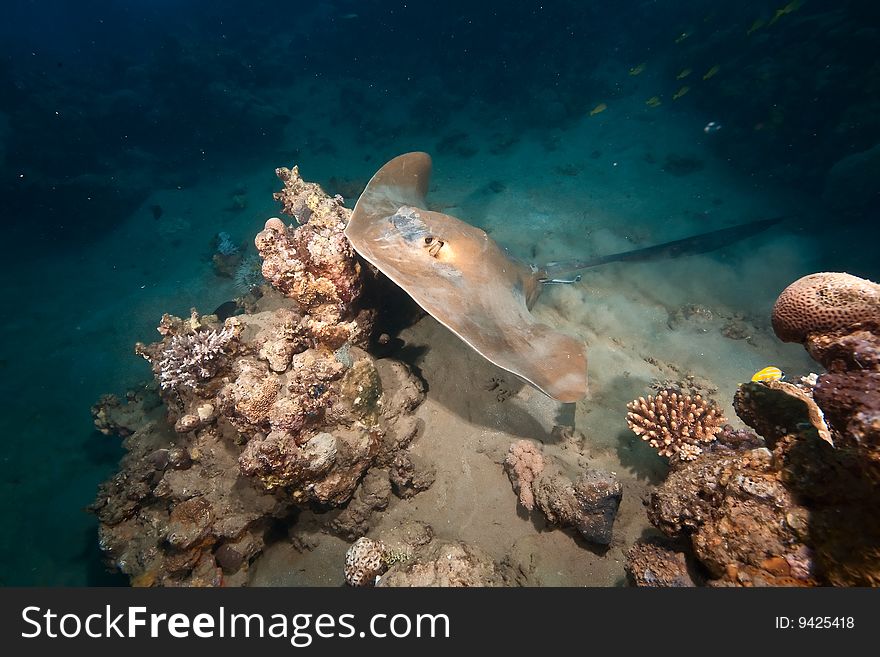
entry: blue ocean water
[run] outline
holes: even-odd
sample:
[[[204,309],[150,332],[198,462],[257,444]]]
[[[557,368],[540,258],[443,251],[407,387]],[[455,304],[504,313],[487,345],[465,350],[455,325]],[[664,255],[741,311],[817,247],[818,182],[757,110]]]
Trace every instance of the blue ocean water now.
[[[0,29],[0,189],[3,198],[5,333],[0,355],[5,450],[0,477],[0,583],[7,585],[77,585],[122,582],[103,571],[94,518],[84,510],[123,454],[119,442],[95,432],[88,408],[105,392],[121,393],[149,377],[149,367],[132,352],[135,341],[150,341],[163,311],[185,316],[193,305],[207,312],[238,294],[234,280],[216,276],[211,260],[221,231],[235,244],[249,245],[267,217],[276,215],[274,167],[298,164],[304,176],[353,203],[371,174],[392,156],[411,150],[428,150],[436,160],[433,199],[486,230],[517,255],[545,261],[601,255],[780,215],[786,220],[765,233],[704,256],[617,269],[585,284],[583,299],[561,293],[550,300],[574,322],[581,313],[614,313],[616,296],[670,300],[667,305],[709,299],[746,316],[760,314],[789,282],[812,271],[845,271],[877,281],[880,196],[880,10],[874,2],[765,1],[475,2],[370,1],[264,2],[12,0]]]

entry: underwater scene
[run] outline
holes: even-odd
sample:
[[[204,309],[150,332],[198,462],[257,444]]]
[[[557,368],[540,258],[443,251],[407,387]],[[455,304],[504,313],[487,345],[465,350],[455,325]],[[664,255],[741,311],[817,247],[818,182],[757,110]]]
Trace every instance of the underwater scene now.
[[[880,584],[880,161],[880,6],[869,0],[770,0],[473,1],[321,0],[315,1],[11,0],[0,28],[0,168],[3,200],[5,335],[0,354],[3,435],[0,584],[8,586],[872,586]]]

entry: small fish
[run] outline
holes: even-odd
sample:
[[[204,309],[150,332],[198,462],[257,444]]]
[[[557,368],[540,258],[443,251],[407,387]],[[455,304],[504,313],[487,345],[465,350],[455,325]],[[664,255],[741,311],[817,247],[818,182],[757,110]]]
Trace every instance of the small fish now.
[[[705,125],[703,129],[704,133],[709,134],[716,132],[722,128],[721,124],[715,121],[710,121]]]
[[[646,101],[645,104],[652,108],[660,105],[662,101],[661,100],[659,96],[653,96]]]
[[[803,4],[804,0],[792,0],[791,2],[776,11],[768,26],[775,24],[779,19],[798,10]]]
[[[768,366],[755,373],[751,378],[751,382],[764,382],[781,381],[784,377],[783,372],[778,368],[774,366]]]
[[[600,103],[590,111],[589,115],[592,116],[599,114],[607,109],[607,105],[604,103]]]
[[[646,63],[644,62],[632,68],[628,71],[630,76],[636,76],[640,74],[644,71],[646,67]]]
[[[748,37],[754,32],[764,26],[765,22],[763,18],[757,18],[752,24],[746,33]]]
[[[682,86],[673,96],[673,100],[676,100],[682,97],[688,93],[690,89],[690,87],[686,86]]]
[[[677,76],[676,79],[681,80],[687,77],[692,73],[692,69],[688,68],[684,68]]]
[[[682,42],[690,36],[690,32],[683,32],[675,39],[675,43],[677,44]]]
[[[702,79],[707,80],[715,76],[720,70],[720,66],[714,65],[705,73]]]

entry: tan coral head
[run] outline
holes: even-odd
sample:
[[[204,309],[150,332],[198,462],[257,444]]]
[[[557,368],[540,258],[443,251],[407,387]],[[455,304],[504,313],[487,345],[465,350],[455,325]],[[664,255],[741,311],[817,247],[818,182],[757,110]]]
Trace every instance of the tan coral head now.
[[[805,342],[809,335],[843,330],[864,323],[880,326],[880,284],[846,273],[824,272],[805,276],[788,286],[780,295],[774,305],[772,313],[772,326],[779,339],[785,342]]]
[[[425,198],[432,169],[431,158],[425,153],[415,152],[398,156],[386,164],[374,175],[356,204],[345,234],[358,253],[398,285],[431,315],[492,363],[518,376],[558,401],[575,403],[587,394],[587,363],[584,343],[537,321],[528,310],[539,292],[542,272],[512,258],[483,231],[449,215],[425,209]]]

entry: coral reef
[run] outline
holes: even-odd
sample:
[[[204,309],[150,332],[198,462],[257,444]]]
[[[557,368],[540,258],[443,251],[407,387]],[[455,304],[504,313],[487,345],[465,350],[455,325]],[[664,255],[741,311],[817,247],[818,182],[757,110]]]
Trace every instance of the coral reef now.
[[[733,398],[737,416],[763,436],[769,449],[757,447],[739,431],[725,428],[719,435],[720,446],[675,469],[648,499],[649,518],[665,535],[685,542],[707,574],[709,585],[880,586],[880,520],[876,512],[880,497],[880,343],[878,332],[875,284],[844,274],[819,274],[800,279],[781,294],[774,308],[774,327],[780,339],[800,342],[828,372],[803,378],[797,385],[778,381],[743,383]],[[653,553],[645,547],[631,553],[631,571],[636,574]],[[658,570],[669,560],[656,554]]]
[[[692,397],[672,389],[666,389],[658,392],[656,396],[640,397],[626,405],[629,411],[626,416],[627,424],[633,432],[658,450],[659,454],[671,460],[675,457],[682,461],[694,460],[702,451],[701,444],[713,443],[725,420],[716,404],[697,395]]]
[[[287,297],[293,299],[304,313],[303,326],[311,338],[335,350],[347,342],[363,344],[369,339],[374,313],[357,307],[364,288],[360,264],[343,232],[351,212],[343,206],[341,197],[328,197],[317,184],[303,181],[297,169],[277,168],[276,173],[284,184],[284,190],[275,194],[284,213],[296,219],[299,225],[292,229],[276,218],[268,220],[263,231],[255,237],[255,246],[263,259],[262,272],[266,280]]]
[[[550,525],[575,528],[587,540],[597,544],[606,545],[611,542],[613,525],[622,497],[622,487],[614,474],[599,470],[591,470],[581,474],[573,481],[559,472],[559,468],[553,463],[549,463],[537,444],[522,439],[512,444],[504,461],[505,469],[522,506],[530,511],[537,507],[543,514]]]
[[[423,386],[401,362],[376,359],[350,341],[365,341],[371,329],[373,313],[353,308],[360,289],[360,269],[350,249],[334,250],[348,212],[314,186],[300,182],[294,193],[289,175],[284,200],[304,220],[306,211],[313,222],[290,231],[274,219],[257,240],[265,259],[263,269],[289,297],[271,291],[255,300],[247,313],[221,321],[193,310],[188,319],[164,315],[159,326],[160,342],[136,345],[136,352],[150,362],[157,383],[153,397],[131,394],[124,408],[115,398],[105,397],[92,409],[96,426],[105,433],[122,435],[127,452],[116,475],[102,485],[92,509],[100,520],[101,547],[109,564],[126,574],[138,585],[236,585],[247,583],[249,565],[261,554],[271,529],[293,523],[304,506],[323,510],[324,527],[351,540],[366,533],[372,512],[386,507],[392,490],[388,470],[380,468],[396,462],[406,469],[405,451],[420,427],[411,414],[424,397]],[[424,487],[425,481],[412,475],[409,486]]]
[[[391,463],[390,480],[393,491],[398,497],[406,499],[428,489],[434,482],[436,473],[434,467],[430,465],[422,465],[419,459],[407,452],[400,452]]]
[[[341,512],[328,523],[328,528],[337,534],[349,540],[364,536],[369,528],[369,521],[374,512],[381,511],[387,508],[391,495],[391,485],[387,471],[373,468],[365,475],[361,483],[351,500]]]
[[[147,388],[141,392],[130,391],[126,396],[124,404],[116,395],[109,394],[104,395],[90,408],[95,428],[103,434],[109,436],[119,436],[124,438],[134,433],[143,421],[145,408],[148,411],[161,406],[161,400],[154,389]]]

